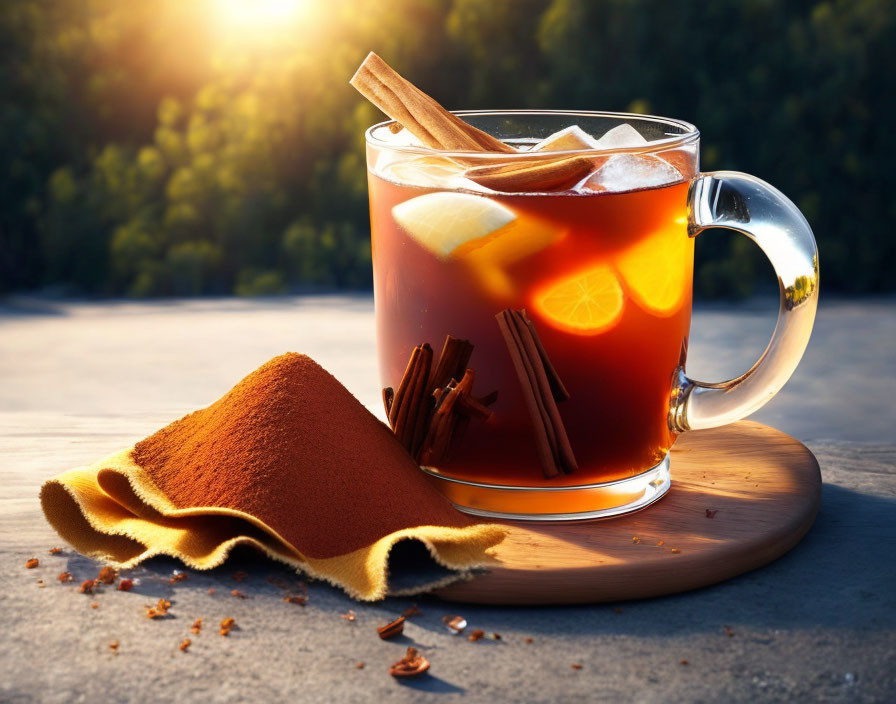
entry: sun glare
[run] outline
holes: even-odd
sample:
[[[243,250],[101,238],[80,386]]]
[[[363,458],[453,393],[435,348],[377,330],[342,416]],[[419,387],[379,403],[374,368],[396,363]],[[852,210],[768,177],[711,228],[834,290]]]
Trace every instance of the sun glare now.
[[[215,0],[221,21],[236,28],[255,29],[273,27],[293,19],[297,16],[299,11],[305,0]]]

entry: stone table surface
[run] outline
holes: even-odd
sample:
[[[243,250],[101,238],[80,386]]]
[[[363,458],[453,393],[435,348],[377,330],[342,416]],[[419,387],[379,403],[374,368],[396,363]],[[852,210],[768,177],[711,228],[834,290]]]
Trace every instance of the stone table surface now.
[[[96,564],[65,547],[59,556],[47,552],[60,542],[42,516],[36,494],[43,479],[130,444],[184,413],[207,404],[268,358],[288,350],[306,352],[330,370],[370,408],[379,414],[372,297],[335,295],[250,301],[232,299],[160,302],[55,302],[13,298],[0,305],[0,597],[4,636],[0,641],[0,702],[258,701],[623,701],[656,702],[781,701],[896,702],[896,339],[896,300],[822,301],[812,343],[790,384],[754,417],[804,441],[818,456],[825,486],[817,524],[795,550],[767,567],[709,588],[646,601],[576,607],[502,608],[457,605],[430,598],[415,599],[422,610],[398,641],[381,642],[373,629],[411,605],[407,598],[360,605],[332,588],[313,582],[306,608],[285,603],[267,576],[296,579],[285,569],[247,553],[236,554],[224,567],[171,585],[174,561],[155,560],[132,572],[140,582],[132,593],[108,591],[89,598],[55,580],[66,569],[81,580],[96,575]],[[775,301],[755,300],[745,304],[696,307],[688,372],[706,381],[740,374],[758,357],[774,325]],[[388,677],[387,668],[412,643],[432,661],[431,676],[403,683]],[[474,643],[447,633],[440,619],[449,612],[464,615],[470,626],[503,636]],[[175,618],[154,622],[143,617],[144,603],[169,597]],[[198,616],[208,625],[185,654],[177,648]],[[240,624],[228,639],[219,637],[212,626],[229,615]],[[239,587],[251,599],[234,599],[232,574],[241,568],[251,575]],[[24,562],[38,556],[40,567],[26,571]],[[340,617],[351,608],[357,614],[353,623]]]

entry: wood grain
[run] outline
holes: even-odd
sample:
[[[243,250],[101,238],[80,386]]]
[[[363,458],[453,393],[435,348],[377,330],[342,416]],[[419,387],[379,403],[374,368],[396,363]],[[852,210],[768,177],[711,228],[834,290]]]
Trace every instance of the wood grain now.
[[[675,444],[671,459],[672,488],[662,500],[638,513],[600,521],[546,524],[507,522],[510,534],[495,552],[500,565],[474,579],[436,592],[443,599],[486,604],[551,604],[611,601],[659,596],[709,585],[765,565],[793,548],[811,527],[820,503],[821,481],[817,460],[807,448],[788,435],[755,422],[743,421],[726,427],[683,434]],[[710,519],[706,510],[717,512]]]

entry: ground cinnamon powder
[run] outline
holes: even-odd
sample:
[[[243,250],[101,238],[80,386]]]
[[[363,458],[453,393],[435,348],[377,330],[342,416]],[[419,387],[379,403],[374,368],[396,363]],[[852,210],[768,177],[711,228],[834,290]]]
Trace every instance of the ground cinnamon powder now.
[[[432,487],[390,430],[366,409],[339,381],[306,355],[291,353],[276,357],[249,375],[218,401],[171,424],[136,445],[132,456],[177,507],[225,507],[250,513],[267,524],[308,557],[323,558],[344,554],[365,546],[396,530],[424,525],[463,527],[475,522],[457,510]]]

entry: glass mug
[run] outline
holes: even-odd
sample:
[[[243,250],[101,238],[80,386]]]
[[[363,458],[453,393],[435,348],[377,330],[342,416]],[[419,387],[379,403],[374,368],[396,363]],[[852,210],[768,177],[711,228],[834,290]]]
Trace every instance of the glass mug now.
[[[390,389],[387,405],[410,387],[401,385],[415,347],[428,343],[434,352],[433,369],[447,335],[469,341],[473,385],[466,394],[483,413],[469,415],[453,430],[444,452],[419,447],[427,439],[418,433],[414,448],[423,470],[458,509],[477,515],[525,520],[571,520],[607,517],[641,509],[663,496],[670,489],[670,449],[679,433],[731,423],[752,413],[773,397],[794,371],[808,342],[818,302],[817,248],[809,224],[790,200],[758,178],[736,172],[698,173],[699,131],[687,122],[651,116],[595,112],[515,111],[458,113],[469,123],[522,150],[518,154],[451,153],[418,146],[392,121],[373,126],[366,132],[378,356],[382,385]],[[767,348],[751,369],[735,379],[718,383],[697,382],[685,374],[692,296],[694,238],[707,228],[730,228],[753,239],[771,260],[780,283],[779,321]],[[498,192],[467,178],[472,167],[500,167],[585,156],[593,170],[580,184],[552,192]],[[552,152],[540,142],[573,124],[582,130],[554,143]]]

